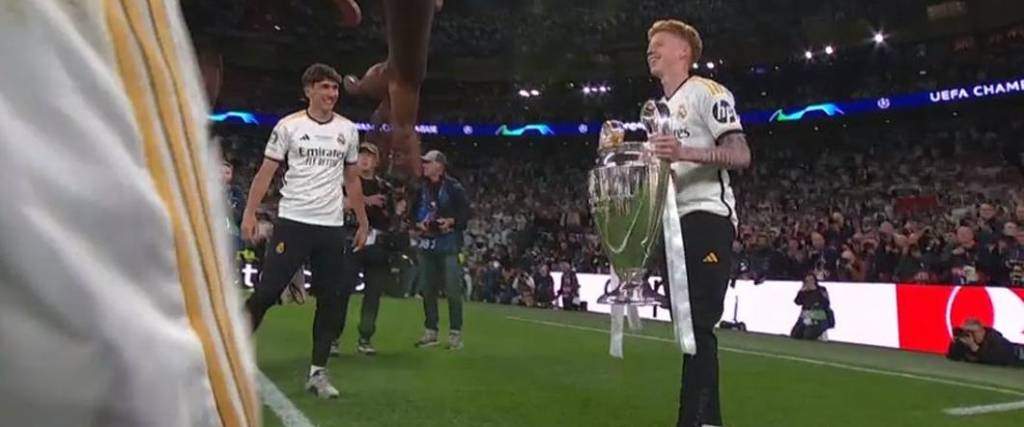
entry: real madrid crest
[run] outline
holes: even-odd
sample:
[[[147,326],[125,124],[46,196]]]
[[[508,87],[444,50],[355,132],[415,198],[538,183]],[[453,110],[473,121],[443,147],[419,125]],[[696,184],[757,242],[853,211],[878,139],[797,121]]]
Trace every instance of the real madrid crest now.
[[[284,253],[286,248],[284,242],[280,242],[276,245],[275,250],[276,254],[282,254]]]
[[[678,119],[681,123],[686,118],[687,114],[685,103],[681,103],[678,108],[676,115],[677,121]]]

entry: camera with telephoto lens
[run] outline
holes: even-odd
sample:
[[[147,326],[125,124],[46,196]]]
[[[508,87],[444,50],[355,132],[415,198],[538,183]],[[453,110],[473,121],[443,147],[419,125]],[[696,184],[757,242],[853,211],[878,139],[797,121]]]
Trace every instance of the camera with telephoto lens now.
[[[441,223],[439,219],[435,218],[434,219],[428,220],[426,226],[427,224],[427,229],[428,233],[435,234],[441,234]]]
[[[953,337],[958,340],[964,338],[971,338],[970,332],[962,328],[958,327],[954,327],[952,333],[953,331]]]

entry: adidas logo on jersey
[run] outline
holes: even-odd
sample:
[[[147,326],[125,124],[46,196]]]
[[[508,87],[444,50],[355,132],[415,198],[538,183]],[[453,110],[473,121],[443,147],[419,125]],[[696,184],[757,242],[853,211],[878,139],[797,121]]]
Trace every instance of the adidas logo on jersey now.
[[[702,262],[706,264],[716,264],[719,262],[719,258],[717,256],[714,252],[710,252],[703,258]]]
[[[303,136],[298,139],[301,141],[309,141],[310,139],[309,135],[308,134],[304,134]]]

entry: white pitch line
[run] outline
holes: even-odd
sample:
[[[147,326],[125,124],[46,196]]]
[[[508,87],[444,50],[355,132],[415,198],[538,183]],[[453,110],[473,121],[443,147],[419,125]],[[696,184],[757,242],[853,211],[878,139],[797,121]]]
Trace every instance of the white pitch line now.
[[[260,393],[264,402],[278,417],[285,427],[314,427],[314,425],[284,394],[262,371],[257,371],[257,377],[260,388]]]
[[[1018,402],[1013,402],[994,404],[965,407],[947,408],[942,411],[950,415],[965,416],[991,413],[1012,411],[1017,410],[1024,409],[1024,401],[1016,401]]]
[[[1003,388],[985,385],[962,382],[902,372],[883,370],[801,357],[733,348],[719,346],[720,350],[729,352],[798,362],[821,366],[825,366],[853,371],[911,379],[954,386],[970,388],[995,392],[1016,396],[1024,396],[1024,391]],[[507,319],[571,329],[581,330],[602,333],[608,333],[609,331],[601,329],[554,322],[530,319],[513,316],[506,316]],[[624,335],[635,338],[661,342],[674,343],[672,339],[628,333]]]

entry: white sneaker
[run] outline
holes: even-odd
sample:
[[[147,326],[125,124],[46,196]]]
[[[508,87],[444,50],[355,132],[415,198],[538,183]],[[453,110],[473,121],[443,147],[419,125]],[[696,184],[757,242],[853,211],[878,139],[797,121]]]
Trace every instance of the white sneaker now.
[[[437,331],[427,329],[422,337],[415,343],[414,342],[414,347],[418,348],[427,347],[433,347],[439,345],[438,339],[438,335]]]
[[[377,354],[377,351],[373,345],[368,340],[364,340],[360,339],[357,348],[357,352],[369,356],[373,356]]]
[[[321,369],[316,371],[313,375],[308,378],[305,387],[306,390],[311,392],[319,398],[324,399],[331,399],[339,397],[340,393],[330,382],[327,371],[326,369]]]
[[[448,345],[448,349],[453,350],[461,350],[464,346],[463,341],[461,337],[461,333],[457,331],[452,331],[449,336]]]

